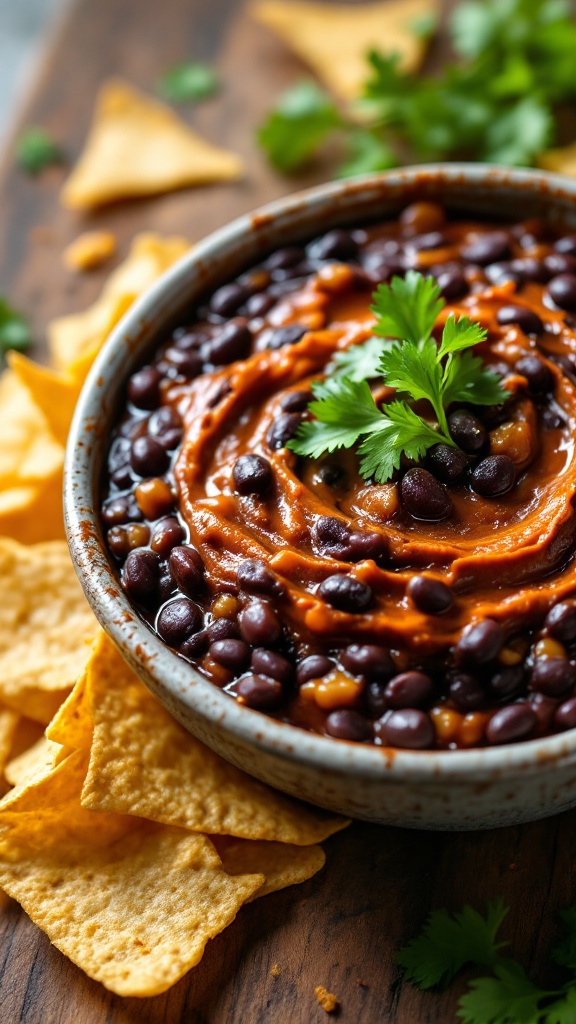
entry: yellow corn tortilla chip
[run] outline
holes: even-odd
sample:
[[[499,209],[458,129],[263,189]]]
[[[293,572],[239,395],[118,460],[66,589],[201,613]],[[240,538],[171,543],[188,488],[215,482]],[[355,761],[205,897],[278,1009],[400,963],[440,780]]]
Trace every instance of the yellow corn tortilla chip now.
[[[17,726],[21,716],[17,712],[5,707],[0,707],[0,777],[5,774],[5,769],[9,759]]]
[[[0,492],[12,487],[25,487],[45,482],[62,471],[64,452],[63,446],[55,440],[41,411],[34,402],[30,393],[11,369],[0,375],[0,421],[2,433],[2,442],[0,446]]]
[[[63,261],[65,266],[72,271],[84,271],[94,269],[112,257],[116,250],[116,236],[110,231],[99,230],[84,232],[66,247],[63,254]]]
[[[97,353],[112,330],[137,297],[141,294],[166,270],[190,248],[190,243],[182,237],[164,237],[151,233],[143,233],[135,236],[126,260],[117,267],[108,279],[97,301],[85,311],[54,319],[48,326],[49,347],[52,363],[56,369],[69,374],[76,380],[82,383]]]
[[[28,546],[0,537],[0,584],[2,588],[2,600],[0,604],[0,699],[13,709],[35,720],[45,723],[51,719],[84,668],[89,655],[87,644],[94,639],[97,625],[79,584],[65,542],[57,541]]]
[[[296,846],[284,843],[230,839],[226,837],[213,837],[214,844],[222,861],[224,869],[231,875],[262,872],[266,878],[263,886],[251,897],[250,901],[292,885],[304,882],[318,872],[325,864],[325,854],[320,846]]]
[[[540,155],[537,162],[539,166],[547,170],[571,176],[576,176],[576,143],[563,147],[552,149]]]
[[[33,921],[45,931],[53,943],[90,976],[122,996],[151,996],[165,991],[201,959],[207,941],[231,923],[241,905],[255,893],[265,880],[262,874],[230,876],[225,871],[209,838],[113,814],[96,814],[81,807],[79,799],[86,766],[86,753],[77,752],[34,784],[8,794],[0,804],[0,887],[20,902]]]
[[[63,187],[61,199],[64,206],[71,209],[87,209],[121,199],[159,194],[188,186],[238,179],[244,167],[239,157],[207,142],[198,135],[166,105],[146,95],[118,77],[103,83],[97,98],[94,117],[84,151]]]
[[[193,737],[164,710],[123,660],[109,639],[101,634],[87,669],[94,723],[94,733],[89,769],[82,795],[83,806],[95,809],[134,815],[200,832],[231,835],[247,839],[263,839],[305,846],[319,842],[348,823],[344,819],[306,806],[260,783],[228,763]]]
[[[55,716],[46,728],[46,737],[50,740],[70,749],[88,749],[91,745],[93,734],[93,723],[91,705],[87,687],[87,671],[84,671],[76,682],[70,694],[56,712]]]
[[[4,775],[8,783],[12,786],[23,786],[28,784],[38,776],[44,776],[48,771],[52,770],[59,761],[59,756],[65,748],[42,735],[32,746],[10,760],[5,766]]]
[[[38,363],[17,352],[10,352],[7,358],[8,364],[20,381],[28,390],[37,408],[41,410],[55,439],[65,448],[68,433],[74,410],[82,385],[74,377]]]
[[[62,470],[44,483],[22,487],[18,486],[0,490],[0,536],[8,537],[25,544],[33,544],[46,541],[63,540],[65,536],[62,501]]]
[[[413,31],[412,26],[416,20],[434,14],[438,8],[435,0],[391,0],[387,2],[354,5],[300,2],[296,0],[262,0],[251,5],[250,9],[254,18],[272,30],[309,66],[334,94],[348,101],[359,97],[369,74],[366,56],[373,49],[387,56],[397,53],[400,59],[400,69],[406,72],[418,70],[427,49],[427,39]]]

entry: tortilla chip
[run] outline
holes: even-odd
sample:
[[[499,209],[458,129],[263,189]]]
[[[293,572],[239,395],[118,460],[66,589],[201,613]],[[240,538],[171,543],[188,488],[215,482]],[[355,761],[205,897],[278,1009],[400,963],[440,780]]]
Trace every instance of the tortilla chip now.
[[[103,84],[97,98],[93,121],[84,151],[62,190],[61,199],[64,206],[71,209],[87,209],[121,199],[159,194],[189,186],[237,179],[243,172],[242,162],[236,155],[212,145],[199,136],[166,105],[146,95],[118,77]]]
[[[0,582],[3,592],[0,607],[0,697],[8,706],[32,719],[45,723],[51,719],[84,668],[89,654],[87,645],[95,636],[97,623],[85,599],[73,567],[66,543],[57,541],[27,546],[0,537]]]
[[[570,145],[549,150],[538,157],[538,166],[547,170],[571,176],[576,176],[576,142]]]
[[[73,377],[35,362],[16,352],[10,352],[8,356],[8,364],[16,374],[20,382],[28,389],[37,408],[41,410],[55,439],[64,447],[77,400],[82,386]]]
[[[28,390],[13,371],[9,370],[0,375],[0,421],[2,432],[2,442],[0,446],[0,491],[16,487],[24,487],[44,482],[62,471],[64,452],[63,446],[55,440],[41,411],[34,402]]]
[[[99,230],[95,231],[84,232],[66,247],[63,254],[63,261],[67,269],[80,272],[94,269],[111,258],[116,253],[116,236],[110,231]]]
[[[89,769],[82,795],[84,807],[134,815],[200,832],[231,835],[247,839],[261,839],[305,846],[319,842],[348,823],[344,819],[306,806],[260,783],[228,763],[193,737],[165,711],[123,660],[111,642],[103,633],[96,645],[87,670],[94,720],[94,734]]]
[[[16,730],[20,717],[18,713],[8,708],[0,707],[0,777],[5,773],[5,768],[9,759]]]
[[[250,901],[289,886],[303,882],[314,875],[324,866],[326,858],[321,846],[296,846],[284,843],[230,839],[226,837],[214,837],[213,840],[225,870],[232,875],[262,872],[266,878],[263,886],[251,897]]]
[[[87,671],[84,671],[76,682],[72,691],[56,712],[55,716],[46,728],[46,738],[72,750],[89,749],[93,739],[93,723],[90,699],[88,694],[87,679]]]
[[[25,544],[33,544],[48,541],[64,540],[65,535],[62,500],[62,470],[44,483],[23,487],[11,487],[5,490],[0,490],[0,537],[8,537]]]
[[[117,267],[108,279],[97,301],[85,311],[53,320],[48,327],[49,348],[52,362],[56,369],[69,374],[79,383],[83,382],[94,359],[109,334],[138,296],[142,293],[167,269],[190,248],[190,243],[182,237],[162,237],[153,233],[143,233],[135,236],[127,259]]]
[[[9,761],[6,765],[4,775],[8,783],[13,786],[23,786],[30,783],[38,776],[43,776],[49,771],[53,769],[59,761],[59,756],[64,748],[59,744],[47,739],[45,736],[41,736],[33,745]]]
[[[402,72],[418,71],[428,46],[426,38],[414,32],[412,26],[417,20],[435,13],[437,6],[436,0],[393,0],[377,3],[350,5],[312,3],[296,0],[262,0],[253,4],[250,9],[254,18],[272,30],[309,66],[334,94],[347,101],[358,98],[368,77],[367,54],[372,50],[378,50],[384,55],[398,54]]]
[[[231,876],[226,873],[209,838],[112,814],[95,814],[82,808],[79,799],[86,767],[86,755],[79,751],[37,782],[19,791],[12,791],[0,804],[0,884],[48,935],[52,942],[87,974],[122,996],[151,996],[165,991],[201,959],[207,941],[232,922],[240,906],[263,884],[263,874]]]

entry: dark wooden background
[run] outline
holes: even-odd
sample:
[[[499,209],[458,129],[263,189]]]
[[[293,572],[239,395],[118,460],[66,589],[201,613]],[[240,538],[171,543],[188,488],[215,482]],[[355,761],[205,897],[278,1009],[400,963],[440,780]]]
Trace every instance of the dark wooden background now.
[[[421,994],[403,982],[394,960],[395,951],[417,932],[430,909],[445,906],[456,910],[467,902],[478,908],[501,895],[512,908],[503,929],[515,953],[538,981],[546,978],[546,954],[556,935],[555,913],[576,898],[576,812],[527,826],[481,833],[447,834],[397,830],[358,824],[327,842],[328,863],[323,872],[306,884],[262,899],[243,909],[234,924],[210,944],[200,965],[165,995],[146,1000],[120,999],[93,982],[56,950],[14,902],[0,906],[0,1018],[3,1024],[179,1024],[308,1024],[329,1019],[315,1001],[314,988],[322,983],[340,999],[342,1024],[450,1024],[464,981],[444,993]],[[330,165],[317,165],[296,180],[283,178],[268,169],[254,142],[254,129],[273,97],[302,74],[304,70],[276,39],[251,21],[238,0],[79,0],[59,26],[19,122],[44,125],[62,142],[71,161],[80,152],[98,83],[107,75],[118,72],[150,91],[165,68],[186,57],[214,61],[225,83],[222,94],[185,113],[205,136],[244,155],[249,172],[238,184],[182,192],[148,201],[126,203],[86,218],[63,211],[56,200],[65,172],[54,168],[33,180],[14,169],[8,144],[0,171],[0,292],[31,317],[41,358],[46,321],[54,316],[84,308],[97,294],[108,269],[77,277],[65,271],[60,258],[64,246],[87,226],[109,227],[118,235],[122,257],[134,232],[146,229],[185,234],[193,240],[262,202],[329,177]],[[432,62],[441,60],[442,45],[430,54]]]

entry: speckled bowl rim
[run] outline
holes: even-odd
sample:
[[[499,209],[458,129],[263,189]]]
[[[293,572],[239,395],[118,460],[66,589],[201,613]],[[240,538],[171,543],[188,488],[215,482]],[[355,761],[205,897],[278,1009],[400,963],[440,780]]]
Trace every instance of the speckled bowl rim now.
[[[93,499],[98,487],[93,477],[98,451],[107,438],[112,412],[105,392],[117,373],[128,374],[122,364],[128,350],[134,358],[145,326],[161,316],[167,319],[166,305],[185,289],[189,269],[209,265],[231,246],[280,218],[313,211],[327,202],[349,213],[353,199],[372,191],[385,198],[384,191],[430,181],[481,189],[513,188],[533,197],[538,195],[572,209],[576,223],[576,182],[561,175],[475,164],[439,164],[412,167],[324,185],[276,200],[231,222],[199,242],[137,300],[110,335],[88,375],[75,412],[66,453],[64,493],[65,520],[69,545],[77,574],[98,620],[145,682],[171,710],[181,702],[207,722],[252,745],[256,755],[260,750],[307,765],[359,779],[424,782],[443,777],[452,781],[475,782],[501,772],[536,771],[545,763],[576,760],[576,730],[510,745],[454,751],[408,751],[358,744],[317,735],[241,706],[167,648],[138,617],[122,591],[106,553]],[[141,348],[149,347],[148,337]],[[159,323],[153,330],[161,334]]]

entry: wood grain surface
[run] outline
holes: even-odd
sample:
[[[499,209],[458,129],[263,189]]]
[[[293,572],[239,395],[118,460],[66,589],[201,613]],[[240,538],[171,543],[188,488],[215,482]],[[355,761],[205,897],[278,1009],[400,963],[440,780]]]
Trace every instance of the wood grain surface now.
[[[527,826],[473,834],[440,834],[356,825],[327,842],[327,868],[308,883],[255,902],[241,911],[235,923],[209,945],[201,964],[167,994],[147,1000],[121,999],[110,994],[69,962],[11,901],[0,906],[0,1019],[3,1024],[173,1024],[312,1024],[330,1019],[315,1001],[314,990],[320,983],[336,994],[342,1005],[337,1019],[345,1024],[450,1024],[464,981],[444,993],[421,994],[403,982],[394,960],[395,950],[417,932],[430,909],[445,906],[456,909],[468,902],[480,909],[500,895],[512,906],[503,931],[516,954],[539,981],[546,977],[546,954],[555,936],[554,914],[575,898],[576,814],[572,813]],[[222,94],[185,113],[205,136],[244,155],[248,171],[245,180],[233,185],[184,191],[149,201],[125,203],[86,218],[63,211],[56,200],[65,172],[55,168],[33,180],[15,170],[8,150],[0,176],[0,292],[30,315],[38,342],[36,355],[42,357],[45,324],[52,316],[81,309],[95,297],[108,270],[75,277],[62,268],[62,248],[87,226],[109,227],[119,236],[121,259],[134,232],[145,229],[187,234],[193,240],[262,202],[329,177],[329,165],[317,165],[297,179],[286,179],[269,170],[254,143],[254,128],[276,93],[302,75],[303,69],[262,27],[252,24],[241,3],[234,0],[84,0],[71,9],[51,47],[20,122],[44,125],[62,142],[71,161],[80,151],[98,83],[116,72],[150,91],[163,71],[181,58],[203,58],[217,64],[225,84]]]

